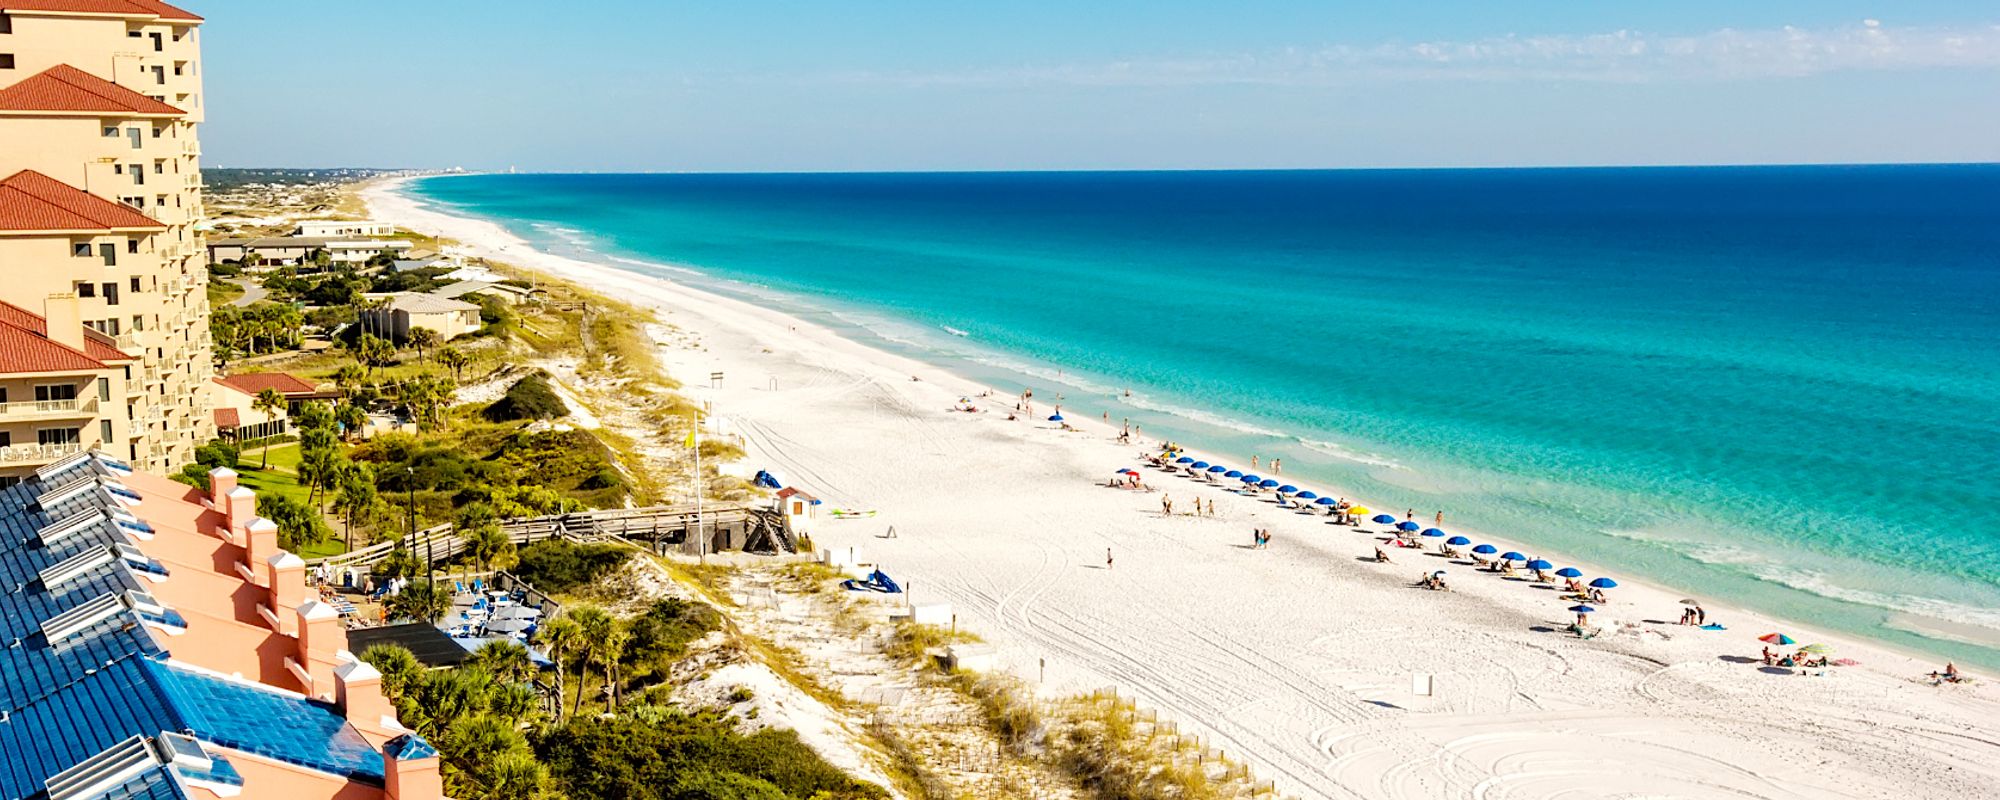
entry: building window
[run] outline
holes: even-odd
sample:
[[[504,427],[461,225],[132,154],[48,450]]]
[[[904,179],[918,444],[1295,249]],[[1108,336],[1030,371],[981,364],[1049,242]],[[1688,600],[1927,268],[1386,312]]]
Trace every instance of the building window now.
[[[143,130],[140,128],[127,128],[127,135],[132,149],[139,149],[143,147]]]
[[[0,69],[8,69],[10,70],[15,68],[15,55],[7,53],[0,53]]]
[[[133,178],[134,185],[144,185],[145,181],[145,171],[143,165],[134,163],[128,171]]]
[[[100,243],[99,248],[99,252],[105,266],[116,266],[117,260],[117,249],[113,243]]]
[[[109,401],[111,398],[110,391],[110,383],[108,377],[99,377],[97,380],[98,396],[100,401]]]
[[[52,445],[74,445],[80,443],[80,428],[53,428],[41,429],[37,431],[38,443],[45,446]]]
[[[103,128],[103,136],[106,138],[117,138],[120,134],[120,128],[113,126],[108,126]]]
[[[139,252],[139,241],[136,239],[128,238],[127,243],[127,252],[131,254],[135,254]],[[137,278],[132,279],[136,282]]]
[[[163,51],[163,39],[161,33],[157,32],[153,32],[150,35],[155,53]]]
[[[107,305],[119,305],[119,297],[118,284],[114,282],[107,282],[102,284],[103,297],[107,300]]]
[[[129,290],[134,293],[142,292],[141,283],[141,278],[138,276],[132,276],[129,280]],[[136,240],[134,240],[134,246],[133,251],[136,252]]]
[[[78,257],[91,257],[92,253],[92,248],[90,242],[75,242],[73,245],[73,256]]]
[[[132,323],[131,327],[134,332],[144,331],[144,319],[143,315],[134,315],[131,319]]]
[[[114,440],[112,425],[110,419],[100,420],[100,441],[107,443]]]
[[[77,395],[76,386],[72,384],[48,384],[35,386],[36,401],[42,402],[75,400]]]
[[[95,297],[95,284],[86,282],[79,282],[74,285],[76,294],[82,298],[90,298]]]
[[[11,17],[4,13],[0,13],[0,34],[12,34]]]
[[[7,447],[11,446],[11,433],[9,432],[0,431],[0,447]]]
[[[165,71],[163,66],[155,66],[151,68],[156,81],[156,85],[165,85]]]
[[[165,165],[163,160],[156,160],[154,163],[154,174],[164,174],[165,170]],[[156,130],[156,139],[157,137],[157,128]]]

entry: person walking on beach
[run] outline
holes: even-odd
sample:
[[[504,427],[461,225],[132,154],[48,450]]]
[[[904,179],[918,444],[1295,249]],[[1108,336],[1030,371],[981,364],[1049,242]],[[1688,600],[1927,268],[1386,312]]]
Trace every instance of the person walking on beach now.
[[[1275,473],[1282,473],[1281,459],[1279,458],[1273,458],[1271,462],[1271,470]]]
[[[1171,516],[1172,512],[1172,503],[1170,495],[1163,495],[1162,500],[1163,516]]]
[[[1706,624],[1706,618],[1705,609],[1699,606],[1695,606],[1694,610],[1696,617],[1695,625],[1702,626]]]
[[[1443,523],[1443,517],[1442,512],[1440,509],[1436,514],[1434,522],[1434,526],[1441,527]]]
[[[1113,568],[1113,556],[1111,548],[1107,548],[1106,555],[1106,569],[1109,570]]]
[[[1252,460],[1252,465],[1253,469],[1258,468],[1259,464],[1259,457],[1253,453]]]
[[[1215,512],[1213,500],[1212,498],[1207,501],[1206,510],[1207,516],[1211,517],[1211,518],[1215,516]]]

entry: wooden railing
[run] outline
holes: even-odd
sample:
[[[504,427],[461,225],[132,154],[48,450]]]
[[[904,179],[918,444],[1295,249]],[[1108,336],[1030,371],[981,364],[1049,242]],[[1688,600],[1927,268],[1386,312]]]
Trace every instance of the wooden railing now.
[[[692,554],[701,551],[705,540],[709,550],[742,549],[794,550],[790,532],[780,513],[748,506],[734,505],[700,510],[697,534],[697,513],[692,506],[653,507],[594,511],[501,520],[500,529],[517,547],[557,537],[580,542],[626,540],[656,549],[672,549]],[[465,552],[470,543],[448,523],[346,553],[308,561],[336,568],[370,565],[385,557],[399,545],[407,545],[414,557],[443,563]]]

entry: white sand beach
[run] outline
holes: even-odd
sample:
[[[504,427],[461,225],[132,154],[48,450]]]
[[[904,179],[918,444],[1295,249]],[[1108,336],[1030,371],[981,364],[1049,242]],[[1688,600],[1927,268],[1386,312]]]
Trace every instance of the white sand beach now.
[[[853,546],[911,589],[916,602],[950,602],[964,626],[992,641],[1015,674],[1057,694],[1113,687],[1205,737],[1290,795],[1309,798],[1565,797],[1894,798],[2000,798],[2000,692],[1993,683],[1936,686],[1919,679],[1943,664],[1816,631],[1804,622],[1769,620],[1714,600],[1703,605],[1724,632],[1676,625],[1682,595],[1625,575],[1591,621],[1603,634],[1587,641],[1561,630],[1574,619],[1558,592],[1391,547],[1392,564],[1367,563],[1383,526],[1345,527],[1151,469],[1107,427],[1084,419],[1069,433],[1035,416],[1009,422],[1012,397],[974,398],[982,413],[952,412],[955,401],[986,389],[938,369],[846,340],[807,321],[672,282],[538,252],[493,224],[436,213],[396,193],[397,181],[381,181],[363,192],[377,218],[466,242],[466,252],[548,272],[659,310],[663,319],[699,336],[701,348],[662,347],[662,360],[746,442],[745,472],[764,467],[837,507],[879,509],[872,519],[819,522],[821,546]],[[1859,661],[1815,677],[1754,662],[1771,631],[1834,646],[1834,657]],[[1109,488],[1107,482],[1119,467],[1137,467],[1157,492]],[[1446,526],[1456,534],[1572,564],[1531,544]],[[1215,518],[1161,514],[1162,492],[1183,512],[1196,499],[1215,501]],[[1413,588],[1419,573],[1446,568],[1453,592]],[[1273,531],[1269,549],[1249,549],[1253,527]],[[1435,676],[1432,695],[1413,693],[1415,675]],[[728,375],[721,390],[698,385],[713,370]],[[1215,454],[1240,469],[1248,454]]]

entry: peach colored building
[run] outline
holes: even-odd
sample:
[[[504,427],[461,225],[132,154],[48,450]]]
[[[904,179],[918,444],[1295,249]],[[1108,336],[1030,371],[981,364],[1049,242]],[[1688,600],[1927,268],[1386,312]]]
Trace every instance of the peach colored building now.
[[[276,525],[256,516],[255,498],[229,470],[214,470],[208,492],[141,472],[93,450],[50,463],[23,482],[0,490],[0,568],[19,588],[0,597],[0,635],[11,643],[0,660],[0,797],[63,800],[139,797],[440,800],[438,753],[402,725],[380,690],[380,674],[350,654],[339,611],[306,586],[304,561],[277,547]]]
[[[12,485],[32,476],[36,468],[91,448],[112,451],[128,441],[127,376],[136,359],[118,350],[111,339],[83,325],[73,297],[55,297],[47,301],[49,320],[11,304],[0,303],[0,486]]]
[[[150,469],[168,471],[191,459],[193,448],[216,435],[207,393],[212,367],[202,242],[195,226],[204,217],[197,126],[202,120],[198,16],[155,0],[0,0],[0,143],[0,263],[7,266],[8,280],[0,283],[0,301],[39,310],[52,295],[73,295],[85,324],[111,338],[118,349],[134,357],[125,391],[104,409],[108,415],[129,407],[117,441],[103,441],[105,450]]]

